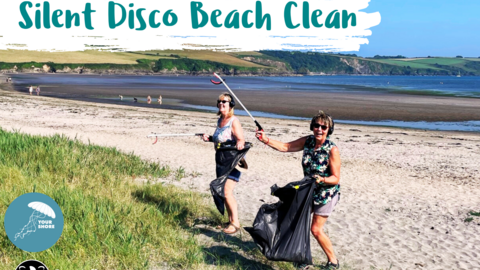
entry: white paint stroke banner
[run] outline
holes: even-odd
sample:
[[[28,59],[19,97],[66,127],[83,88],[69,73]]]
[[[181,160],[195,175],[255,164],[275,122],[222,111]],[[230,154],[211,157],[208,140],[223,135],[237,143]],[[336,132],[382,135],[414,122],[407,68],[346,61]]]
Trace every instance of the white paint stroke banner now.
[[[72,1],[57,0],[43,1],[14,1],[3,1],[0,5],[0,49],[17,49],[51,51],[80,51],[90,49],[130,51],[178,49],[204,49],[234,51],[277,50],[301,50],[331,52],[358,51],[361,44],[368,44],[367,37],[372,35],[371,28],[379,24],[381,20],[379,12],[369,13],[361,11],[368,7],[370,0],[321,0],[299,1],[277,0],[251,0],[233,1],[229,0],[177,1],[158,1],[144,0],[126,1],[122,0]],[[198,15],[196,20],[193,15]]]

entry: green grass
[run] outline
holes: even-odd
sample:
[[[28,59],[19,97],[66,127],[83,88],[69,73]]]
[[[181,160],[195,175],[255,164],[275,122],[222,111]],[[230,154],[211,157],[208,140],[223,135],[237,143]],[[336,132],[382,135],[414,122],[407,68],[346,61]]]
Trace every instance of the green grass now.
[[[421,63],[433,65],[435,64],[444,65],[463,65],[468,60],[465,60],[461,58],[423,58],[425,59],[421,59],[408,61],[407,62]]]
[[[28,259],[41,260],[53,269],[147,269],[159,263],[167,263],[170,267],[184,269],[193,269],[205,263],[207,257],[202,246],[198,244],[191,226],[196,219],[202,217],[210,222],[217,222],[220,218],[206,202],[207,198],[199,194],[159,184],[142,184],[131,181],[137,178],[148,179],[166,177],[171,173],[170,169],[155,163],[145,162],[135,155],[121,153],[115,149],[83,144],[77,140],[69,140],[63,136],[44,137],[6,132],[0,129],[0,211],[4,213],[11,202],[20,195],[34,191],[46,194],[54,199],[62,209],[65,220],[65,224],[62,236],[56,244],[48,250],[36,253],[25,252],[13,246],[3,230],[0,235],[0,269],[13,269],[22,261]],[[3,224],[3,214],[0,222]]]
[[[41,62],[26,62],[20,63],[0,62],[0,70],[5,69],[12,69],[16,66],[20,71],[24,70],[28,70],[32,68],[38,68],[42,69],[43,65],[47,65],[54,71],[58,71],[62,70],[66,68],[75,69],[79,67],[94,70],[106,70],[110,69],[129,70],[134,70],[151,71],[151,65],[154,61],[146,59],[140,59],[136,60],[136,64],[113,64],[109,63],[95,64],[73,63],[64,64],[66,63]]]
[[[418,69],[432,69],[439,70],[439,68],[435,67],[435,66],[419,62],[416,60],[407,61],[403,60],[387,59],[366,59],[366,60],[383,63],[386,64],[394,65],[404,67],[410,66],[411,68]]]
[[[204,72],[212,72],[217,70],[221,70],[222,72],[229,73],[232,71],[234,74],[239,71],[254,72],[257,70],[256,68],[235,66],[225,64],[217,62],[208,61],[200,60],[196,60],[184,58],[179,58],[177,59],[161,59],[157,60],[152,68],[153,72],[159,72],[165,70],[174,70],[187,71],[191,73]]]
[[[178,56],[181,58],[186,58],[196,60],[206,60],[225,64],[234,66],[245,67],[251,67],[264,68],[264,66],[260,65],[237,58],[234,54],[227,53],[208,50],[154,50],[152,51],[141,51],[135,53],[150,55],[157,55],[167,57],[173,54]]]

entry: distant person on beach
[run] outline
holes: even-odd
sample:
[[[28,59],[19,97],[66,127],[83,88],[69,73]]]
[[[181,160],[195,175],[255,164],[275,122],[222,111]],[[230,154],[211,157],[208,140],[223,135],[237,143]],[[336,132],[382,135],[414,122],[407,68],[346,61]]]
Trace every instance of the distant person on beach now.
[[[138,101],[138,99],[136,98],[132,98],[134,99],[134,103],[137,103]]]
[[[123,102],[123,96],[121,95],[119,95],[121,101],[122,100]]]
[[[325,253],[328,259],[327,265],[323,269],[339,269],[339,262],[334,253],[332,244],[328,236],[324,232],[323,228],[327,220],[340,198],[340,170],[341,162],[338,148],[333,141],[331,141],[330,136],[333,132],[334,128],[334,121],[330,116],[321,110],[317,115],[312,118],[310,125],[310,130],[313,131],[313,135],[303,137],[291,142],[287,143],[267,138],[264,132],[257,130],[256,136],[260,141],[276,150],[283,152],[294,152],[303,151],[302,165],[304,176],[310,176],[316,178],[317,182],[317,186],[314,192],[312,211],[314,214],[311,227],[311,231]],[[296,265],[300,269],[307,269],[308,265]]]
[[[244,149],[245,141],[242,127],[238,118],[234,116],[234,109],[235,103],[231,95],[227,93],[222,93],[218,98],[217,102],[218,114],[220,117],[217,122],[217,127],[212,137],[215,144],[227,142],[232,142],[236,143],[236,148],[240,150]],[[228,178],[224,188],[225,198],[225,204],[228,212],[229,222],[223,230],[224,233],[229,234],[234,234],[240,229],[240,225],[237,207],[237,203],[233,195],[233,190],[235,186],[239,181],[241,174],[240,170],[234,169],[228,176]],[[209,136],[204,133],[202,138],[205,142],[209,142]]]
[[[41,92],[40,87],[41,86],[37,86],[36,91],[37,96],[41,95],[40,94],[40,90]]]
[[[160,95],[158,99],[158,102],[160,106],[162,103],[162,96]]]
[[[29,92],[31,96],[33,92],[33,86],[31,85],[29,89]]]
[[[147,103],[150,104],[151,104],[151,100],[152,102],[151,96],[148,96],[147,99]]]

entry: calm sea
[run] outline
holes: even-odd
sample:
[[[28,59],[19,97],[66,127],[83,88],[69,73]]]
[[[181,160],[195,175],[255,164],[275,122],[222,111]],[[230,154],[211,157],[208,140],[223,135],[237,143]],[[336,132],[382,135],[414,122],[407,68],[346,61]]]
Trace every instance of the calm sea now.
[[[238,89],[254,91],[311,91],[334,92],[366,92],[408,94],[419,94],[423,95],[480,98],[480,77],[427,76],[305,76],[303,77],[228,77],[227,82],[233,90]],[[208,82],[211,77],[193,76],[119,76],[81,75],[17,74],[11,76],[17,89],[21,89],[30,85],[43,85],[52,88],[61,88],[71,86],[77,86],[95,89],[112,89],[112,96],[107,96],[102,91],[102,98],[109,99],[117,99],[114,89],[130,88],[141,89],[155,89],[164,88],[173,89],[218,90],[218,87]],[[391,121],[368,122],[364,121],[342,121],[337,121],[352,124],[392,126],[437,130],[451,130],[480,132],[480,121],[454,122],[413,122]],[[255,116],[261,116],[279,118],[296,118],[291,116],[271,114],[260,112],[251,112]],[[192,108],[200,110],[217,110],[213,107],[203,106],[196,106],[188,104],[177,103],[186,108]]]

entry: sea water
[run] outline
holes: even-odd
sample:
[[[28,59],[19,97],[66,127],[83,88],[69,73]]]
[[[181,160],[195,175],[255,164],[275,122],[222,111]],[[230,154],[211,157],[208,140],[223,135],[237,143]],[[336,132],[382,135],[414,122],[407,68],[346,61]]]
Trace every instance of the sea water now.
[[[333,92],[358,92],[408,94],[419,94],[429,96],[442,96],[480,98],[480,77],[430,76],[344,76],[313,76],[291,77],[227,77],[227,82],[233,91],[237,90],[258,91],[310,91]],[[141,89],[202,90],[218,90],[218,86],[209,83],[209,77],[199,76],[148,76],[112,75],[106,76],[94,75],[46,74],[11,74],[14,84],[26,86],[31,85],[46,85],[61,88],[71,85],[95,88],[112,89],[112,95],[99,97],[106,100],[118,100],[118,95],[114,94],[114,89],[130,88]],[[381,126],[388,126],[432,130],[443,130],[480,132],[480,121],[448,122],[428,122],[420,121],[416,122],[394,121],[367,121],[337,120],[338,123]],[[174,109],[185,108],[206,111],[216,111],[215,107],[193,105],[178,102],[176,99]],[[264,117],[288,119],[304,119],[306,118],[256,111],[251,114],[256,117]],[[240,115],[247,115],[245,111],[236,109],[236,113]],[[163,99],[163,104],[167,105],[170,103],[169,99]]]

